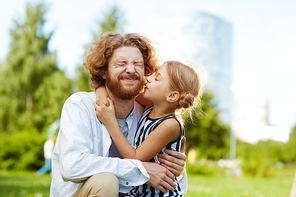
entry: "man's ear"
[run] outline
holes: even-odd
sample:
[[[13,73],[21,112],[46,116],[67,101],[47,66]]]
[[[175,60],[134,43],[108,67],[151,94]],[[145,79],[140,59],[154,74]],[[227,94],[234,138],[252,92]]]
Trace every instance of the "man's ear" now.
[[[166,100],[169,102],[174,102],[178,101],[180,95],[179,92],[175,91],[171,92],[166,98]]]
[[[107,73],[106,69],[103,73],[104,74],[100,76],[104,79],[108,78],[107,77]]]

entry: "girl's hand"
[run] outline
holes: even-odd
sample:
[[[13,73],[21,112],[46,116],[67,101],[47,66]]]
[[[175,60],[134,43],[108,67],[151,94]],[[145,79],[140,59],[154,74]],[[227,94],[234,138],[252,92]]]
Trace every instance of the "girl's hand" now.
[[[113,102],[111,99],[107,98],[107,105],[105,104],[99,99],[95,102],[93,103],[96,111],[96,115],[99,121],[100,120],[106,127],[109,124],[115,123],[113,122],[116,121],[115,112],[115,110]]]

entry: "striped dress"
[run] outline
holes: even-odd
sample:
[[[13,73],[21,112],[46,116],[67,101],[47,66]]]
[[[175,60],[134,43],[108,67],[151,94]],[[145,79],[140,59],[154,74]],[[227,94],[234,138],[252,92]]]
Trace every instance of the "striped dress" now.
[[[172,118],[176,119],[180,125],[181,135],[178,139],[172,142],[171,142],[164,148],[158,153],[160,154],[165,154],[164,151],[165,149],[169,149],[173,150],[180,151],[182,138],[184,135],[184,129],[182,125],[178,120],[176,116],[172,115],[170,115],[156,119],[150,119],[149,115],[153,108],[153,106],[145,110],[139,122],[137,131],[135,137],[135,148],[138,148],[140,145],[155,128],[162,122],[167,119]],[[125,196],[136,197],[154,197],[171,196],[175,196],[177,197],[182,196],[180,186],[176,178],[175,177],[175,182],[177,186],[175,190],[173,191],[169,191],[165,194],[163,193],[159,190],[147,184],[132,187],[132,189],[129,193],[125,194]],[[157,156],[154,156],[154,158],[150,159],[149,162],[153,162],[160,163]]]

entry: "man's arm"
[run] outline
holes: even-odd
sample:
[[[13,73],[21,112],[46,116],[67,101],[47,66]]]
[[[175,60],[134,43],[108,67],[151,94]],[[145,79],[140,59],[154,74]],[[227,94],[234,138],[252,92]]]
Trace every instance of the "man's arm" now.
[[[176,151],[167,149],[164,152],[168,154],[159,154],[158,157],[159,161],[163,164],[160,164],[165,167],[176,176],[180,176],[184,171],[185,170],[186,156],[184,153],[185,152],[185,148],[186,138],[184,137],[183,136],[182,141],[181,152]]]

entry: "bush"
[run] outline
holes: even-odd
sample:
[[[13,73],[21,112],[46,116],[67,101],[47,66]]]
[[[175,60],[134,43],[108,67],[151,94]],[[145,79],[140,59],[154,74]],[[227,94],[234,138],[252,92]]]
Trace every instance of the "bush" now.
[[[193,175],[213,175],[215,171],[207,166],[203,165],[188,165],[186,168],[187,173]]]
[[[10,134],[0,133],[0,169],[13,170],[36,170],[44,164],[43,147],[45,140],[46,142],[46,137],[39,134],[35,128],[30,128],[32,129],[28,129]]]
[[[244,142],[242,142],[238,141],[237,148],[237,156],[241,157],[242,159],[242,169],[245,175],[261,177],[265,177],[270,176],[271,172],[271,168],[277,163],[282,161],[283,150],[284,144],[281,142],[274,141],[270,140],[266,141],[260,141],[255,144],[251,144]]]
[[[186,171],[188,174],[195,175],[203,175],[207,176],[216,175],[222,175],[226,173],[226,170],[218,166],[216,161],[206,160],[207,159],[202,159],[198,161],[194,165],[186,164]]]

